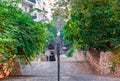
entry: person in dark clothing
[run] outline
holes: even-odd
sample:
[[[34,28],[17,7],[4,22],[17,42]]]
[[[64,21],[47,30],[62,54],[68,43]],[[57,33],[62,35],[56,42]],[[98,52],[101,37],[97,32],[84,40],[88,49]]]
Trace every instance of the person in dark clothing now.
[[[54,52],[53,51],[50,53],[49,60],[50,61],[56,61]]]
[[[49,58],[46,54],[46,59],[48,62]]]

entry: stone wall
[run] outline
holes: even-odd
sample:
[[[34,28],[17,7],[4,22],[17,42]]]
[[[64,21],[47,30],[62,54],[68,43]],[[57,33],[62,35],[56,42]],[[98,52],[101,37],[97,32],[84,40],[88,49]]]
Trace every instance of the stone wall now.
[[[98,53],[92,50],[93,51],[87,51],[86,56],[84,52],[85,51],[79,50],[75,50],[74,54],[73,55],[74,58],[78,61],[85,61],[85,60],[89,62],[95,73],[99,74],[100,75],[105,75],[116,76],[120,76],[120,63],[119,63],[114,66],[113,65],[112,59],[115,55],[111,52],[104,52]],[[114,70],[116,71],[113,71]]]
[[[3,78],[9,76],[9,75],[11,71],[11,70],[6,67],[8,66],[7,63],[0,63],[0,78]]]
[[[96,54],[93,52],[87,51],[86,60],[89,62],[95,73],[100,74],[101,71],[99,63],[99,57],[94,55]]]
[[[112,59],[114,56],[114,54],[110,52],[102,52],[100,53],[100,57],[98,57],[92,52],[88,51],[87,53],[86,60],[89,62],[93,69],[97,74],[104,75],[119,76],[120,76],[120,64],[116,64],[113,68],[113,64]],[[113,72],[112,69],[116,70]]]
[[[1,61],[0,66],[0,78],[4,78],[10,76],[10,77],[13,76],[17,76],[22,75],[20,65],[19,63],[15,61],[16,62],[13,62],[12,66],[13,64],[13,68],[9,69],[11,68],[8,68],[8,64],[6,63],[2,63]]]
[[[100,59],[99,63],[101,70],[100,74],[103,75],[111,75],[112,74],[112,70],[111,69],[113,65],[112,64],[112,60],[111,60],[114,55],[110,52],[101,52],[100,55]]]
[[[84,51],[76,49],[74,52],[73,57],[78,61],[84,61],[85,60],[85,56]]]
[[[4,62],[0,62],[0,78],[3,78],[9,76],[9,75],[11,71],[11,69],[8,69],[8,64]],[[1,52],[0,55],[0,59],[4,57],[3,56]]]
[[[22,75],[21,70],[21,68],[19,62],[15,61],[13,63],[13,68],[9,75],[11,77],[12,76],[13,77]]]
[[[120,63],[118,63],[117,65],[116,63],[115,69],[114,76],[120,76]]]
[[[102,52],[100,53],[101,57],[100,60],[101,58],[100,63],[102,72],[101,73],[101,74],[106,75],[119,76],[120,76],[120,63],[118,63],[114,65],[113,64],[112,59],[115,55],[113,53],[109,52]]]

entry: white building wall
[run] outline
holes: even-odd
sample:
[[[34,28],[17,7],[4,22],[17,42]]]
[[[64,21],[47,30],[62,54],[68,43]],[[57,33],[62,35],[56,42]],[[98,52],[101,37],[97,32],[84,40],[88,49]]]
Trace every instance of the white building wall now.
[[[17,6],[19,7],[25,12],[29,12],[30,8],[31,9],[37,8],[43,11],[41,12],[35,11],[31,13],[31,16],[37,16],[36,19],[33,20],[37,21],[42,21],[46,22],[47,21],[51,21],[52,19],[52,13],[51,9],[52,5],[50,4],[52,4],[54,0],[36,0],[36,3],[35,4],[30,2],[31,1],[25,0],[21,0],[24,2],[22,2]]]

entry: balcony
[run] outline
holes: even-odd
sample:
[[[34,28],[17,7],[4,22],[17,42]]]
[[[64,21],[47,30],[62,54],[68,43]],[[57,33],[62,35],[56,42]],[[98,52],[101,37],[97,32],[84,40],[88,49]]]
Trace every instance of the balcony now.
[[[36,0],[27,0],[33,3],[36,3]]]

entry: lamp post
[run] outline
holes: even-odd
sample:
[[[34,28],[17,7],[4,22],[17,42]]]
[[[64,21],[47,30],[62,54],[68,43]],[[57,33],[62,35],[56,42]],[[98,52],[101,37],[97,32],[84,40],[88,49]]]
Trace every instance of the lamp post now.
[[[57,71],[58,74],[58,81],[60,81],[60,40],[59,35],[60,37],[60,32],[58,32],[57,35],[57,66],[58,70],[57,68],[58,72]]]
[[[57,43],[57,61],[58,67],[57,65],[58,71],[58,81],[60,81],[60,45],[61,44]]]

